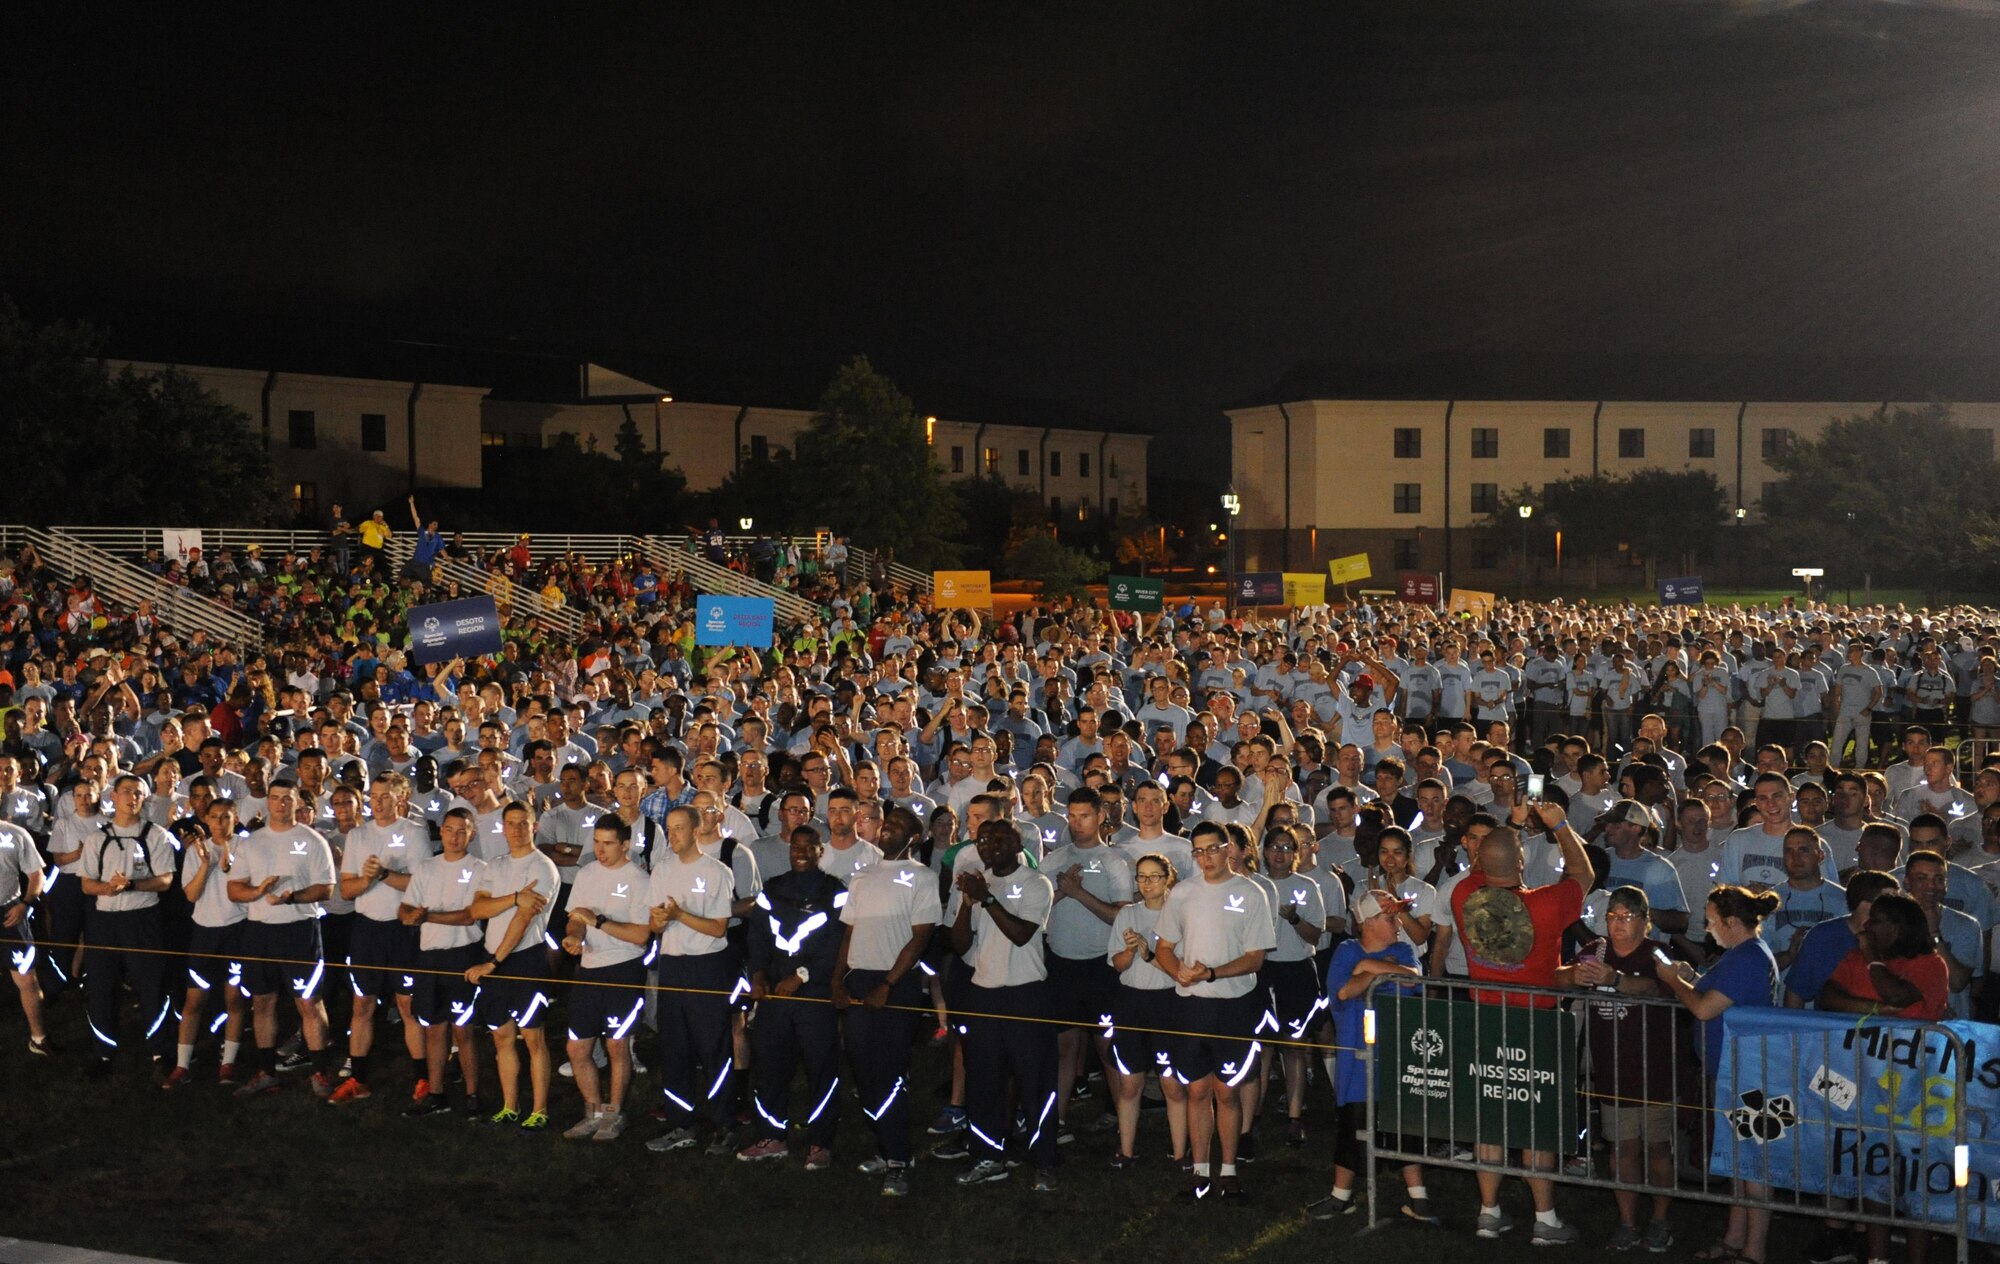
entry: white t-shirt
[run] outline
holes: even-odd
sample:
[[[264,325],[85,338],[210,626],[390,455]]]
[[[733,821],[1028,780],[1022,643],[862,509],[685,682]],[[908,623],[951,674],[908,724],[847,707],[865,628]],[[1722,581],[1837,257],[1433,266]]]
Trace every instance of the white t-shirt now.
[[[408,874],[435,853],[426,829],[414,822],[400,821],[388,826],[364,823],[348,834],[341,861],[341,873],[358,877],[370,855],[378,858],[384,871]],[[404,895],[385,881],[378,880],[363,891],[353,902],[356,911],[372,920],[383,922],[396,921]]]
[[[649,879],[647,873],[628,859],[613,869],[594,862],[579,867],[567,908],[601,914],[609,921],[638,924],[650,921]],[[631,943],[593,927],[585,930],[580,965],[585,968],[598,969],[638,959],[646,953],[645,945]]]
[[[1141,901],[1122,906],[1110,926],[1110,934],[1105,956],[1108,963],[1115,963],[1116,956],[1124,950],[1124,932],[1128,929],[1140,934],[1150,951],[1156,951],[1159,938],[1157,931],[1158,922],[1164,910],[1151,910]],[[1157,963],[1136,952],[1119,978],[1121,985],[1140,991],[1161,991],[1173,988],[1176,982]]]
[[[848,897],[840,919],[853,930],[846,961],[850,969],[887,971],[895,964],[916,925],[936,926],[943,914],[936,873],[915,860],[907,857],[896,861],[884,860],[857,872],[849,884]]]
[[[1182,962],[1221,967],[1253,950],[1273,951],[1276,946],[1275,922],[1270,903],[1261,887],[1244,877],[1232,874],[1213,884],[1199,874],[1177,885],[1169,895],[1157,928],[1158,938],[1174,945],[1175,956]],[[1175,988],[1178,995],[1223,998],[1242,997],[1255,989],[1255,977],[1246,973]]]
[[[659,856],[653,868],[647,903],[649,908],[662,905],[670,898],[690,914],[729,921],[737,877],[716,858],[697,852],[694,858],[684,861],[670,851]],[[707,935],[678,920],[669,922],[659,937],[662,956],[691,957],[711,955],[728,949],[727,938]],[[747,848],[739,845],[735,855],[748,858]]]
[[[514,895],[533,883],[536,891],[550,901],[530,919],[516,945],[515,952],[534,948],[544,942],[549,914],[561,882],[556,863],[542,852],[532,850],[524,856],[507,855],[485,864],[485,884],[479,887],[480,894],[494,897]],[[497,961],[501,960],[498,953],[512,923],[521,911],[517,908],[504,911],[486,922],[485,949]]]
[[[274,874],[279,878],[270,894],[281,894],[337,881],[337,875],[330,847],[319,833],[309,828],[297,825],[283,831],[267,827],[250,834],[237,848],[237,869],[230,874],[232,880],[240,880],[255,887]],[[248,904],[250,921],[268,924],[285,924],[315,919],[322,914],[318,904],[272,904],[262,897]]]
[[[435,913],[467,910],[488,882],[486,863],[469,853],[456,862],[439,855],[430,858],[418,865],[403,896],[403,903]],[[419,946],[422,951],[438,951],[459,948],[480,942],[482,931],[480,924],[446,925],[427,919],[420,926]]]
[[[1070,842],[1048,853],[1040,867],[1053,883],[1067,869],[1080,866],[1082,886],[1089,894],[1107,903],[1118,904],[1133,900],[1136,890],[1132,864],[1118,850],[1101,844],[1083,849]],[[1047,925],[1048,947],[1056,955],[1072,960],[1087,960],[1105,954],[1112,927],[1077,899],[1056,898]]]
[[[1034,925],[1037,929],[1025,945],[1015,945],[1000,929],[987,909],[976,909],[972,915],[973,942],[966,959],[972,968],[975,987],[998,988],[1045,980],[1044,934],[1053,904],[1054,887],[1047,877],[1023,864],[1005,878],[988,874],[989,892],[1011,914]],[[963,897],[954,891],[954,906]]]

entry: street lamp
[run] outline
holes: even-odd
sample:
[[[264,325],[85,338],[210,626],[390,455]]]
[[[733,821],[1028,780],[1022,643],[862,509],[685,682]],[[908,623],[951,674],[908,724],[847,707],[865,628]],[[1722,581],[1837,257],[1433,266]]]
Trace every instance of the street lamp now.
[[[1535,508],[1530,504],[1524,503],[1519,505],[1517,511],[1522,524],[1521,577],[1520,586],[1524,596],[1527,582],[1528,554],[1528,539],[1529,523]]]
[[[1743,588],[1742,565],[1742,548],[1739,534],[1732,532],[1733,543],[1732,550],[1735,554],[1734,565],[1736,584],[1739,591]],[[1739,531],[1747,517],[1747,510],[1739,504],[1734,511],[1735,524]]]
[[[1242,506],[1241,499],[1231,484],[1225,491],[1221,497],[1222,508],[1230,520],[1230,532],[1224,537],[1227,546],[1228,580],[1231,591],[1231,600],[1233,601],[1236,577],[1235,564],[1234,518],[1240,514]]]

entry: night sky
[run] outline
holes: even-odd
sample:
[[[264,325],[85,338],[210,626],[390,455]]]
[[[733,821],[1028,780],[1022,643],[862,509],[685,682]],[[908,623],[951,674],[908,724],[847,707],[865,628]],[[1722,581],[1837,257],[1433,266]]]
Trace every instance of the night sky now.
[[[140,304],[210,315],[326,318],[390,332],[638,349],[824,372],[859,350],[900,380],[1050,401],[1070,414],[1148,428],[1220,451],[1223,406],[1258,400],[1300,363],[1519,352],[1687,357],[1716,354],[1926,355],[1991,360],[2000,269],[2000,19],[1984,3],[1342,4],[768,6],[756,20],[679,14],[613,22],[583,7],[517,21],[499,7],[334,22],[234,21],[160,8],[122,23],[79,11],[64,29],[14,20],[2,58],[0,281],[40,310],[91,313],[112,326]]]

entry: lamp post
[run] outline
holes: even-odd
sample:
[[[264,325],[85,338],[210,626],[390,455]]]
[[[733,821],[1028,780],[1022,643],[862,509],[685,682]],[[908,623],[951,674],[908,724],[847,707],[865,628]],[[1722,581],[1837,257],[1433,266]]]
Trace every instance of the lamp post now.
[[[1519,505],[1517,510],[1522,526],[1521,573],[1520,588],[1524,596],[1527,580],[1529,542],[1528,541],[1529,524],[1534,512],[1534,506],[1524,503]]]
[[[1229,529],[1226,539],[1229,583],[1232,603],[1234,599],[1236,574],[1235,567],[1235,519],[1241,512],[1241,500],[1231,484],[1221,496],[1221,505],[1225,512]]]
[[[1739,592],[1743,589],[1742,566],[1742,549],[1740,537],[1740,531],[1747,517],[1747,510],[1740,505],[1734,509],[1734,516],[1737,532],[1732,532],[1735,578]]]

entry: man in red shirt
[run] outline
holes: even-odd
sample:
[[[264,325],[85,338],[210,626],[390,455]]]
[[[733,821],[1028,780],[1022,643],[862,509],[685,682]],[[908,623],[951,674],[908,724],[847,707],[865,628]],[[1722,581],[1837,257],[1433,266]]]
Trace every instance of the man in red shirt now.
[[[1491,831],[1480,843],[1473,870],[1452,894],[1453,927],[1464,944],[1469,976],[1472,980],[1542,988],[1565,986],[1559,950],[1563,931],[1580,918],[1584,899],[1594,882],[1594,868],[1560,806],[1544,801],[1515,804],[1506,824]],[[1526,859],[1521,832],[1531,827],[1529,815],[1560,846],[1563,878],[1536,889],[1521,886]],[[1553,1181],[1527,1177],[1536,1210],[1533,1240],[1536,1245],[1568,1245],[1578,1240],[1577,1229],[1560,1221],[1553,1207]],[[1499,1208],[1500,1172],[1482,1169],[1477,1175],[1482,1203],[1475,1230],[1480,1238],[1498,1238],[1514,1226]],[[1550,1008],[1560,999],[1552,995],[1480,990],[1472,994],[1478,1002]],[[1523,1150],[1522,1167],[1552,1172],[1558,1159],[1553,1151]],[[1481,1144],[1475,1148],[1478,1163],[1505,1164],[1506,1146]]]

